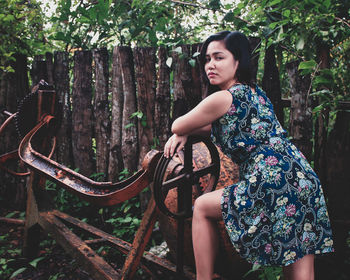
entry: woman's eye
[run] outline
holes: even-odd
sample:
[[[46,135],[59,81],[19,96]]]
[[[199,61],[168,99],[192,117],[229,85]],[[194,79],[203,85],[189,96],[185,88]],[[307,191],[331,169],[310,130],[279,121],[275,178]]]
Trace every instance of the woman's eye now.
[[[222,57],[216,57],[217,60],[222,60],[224,58]]]

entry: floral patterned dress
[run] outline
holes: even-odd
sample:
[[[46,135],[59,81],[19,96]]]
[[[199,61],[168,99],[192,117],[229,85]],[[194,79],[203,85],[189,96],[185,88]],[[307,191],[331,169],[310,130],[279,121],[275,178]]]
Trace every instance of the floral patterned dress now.
[[[235,85],[228,90],[233,95],[233,102],[227,113],[212,124],[212,141],[227,155],[240,166],[240,182],[224,188],[221,205],[224,222],[232,243],[241,256],[251,263],[263,265],[289,265],[308,254],[320,254],[334,251],[330,223],[324,197],[319,179],[303,155],[287,138],[286,132],[282,128],[275,115],[270,101],[258,86],[254,93],[248,85]]]

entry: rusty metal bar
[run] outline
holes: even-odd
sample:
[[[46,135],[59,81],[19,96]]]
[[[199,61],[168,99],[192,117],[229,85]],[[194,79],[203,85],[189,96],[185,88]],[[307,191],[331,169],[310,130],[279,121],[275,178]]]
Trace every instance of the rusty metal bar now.
[[[52,116],[46,116],[43,120],[36,125],[22,140],[19,149],[19,153],[21,160],[25,162],[29,167],[43,175],[47,178],[55,182],[81,197],[83,199],[101,206],[107,206],[114,205],[129,199],[135,196],[148,186],[151,179],[149,178],[160,156],[160,152],[153,150],[148,153],[143,164],[143,170],[138,171],[135,175],[121,182],[116,183],[106,182],[96,182],[52,160],[33,149],[31,144],[32,140],[36,137],[37,133],[43,129],[48,129],[53,118]]]
[[[132,246],[125,261],[122,271],[122,280],[127,280],[132,279],[136,272],[141,259],[144,252],[145,248],[149,241],[156,221],[158,216],[158,214],[153,196],[149,201],[147,209],[144,214],[141,223],[135,236],[133,241]]]

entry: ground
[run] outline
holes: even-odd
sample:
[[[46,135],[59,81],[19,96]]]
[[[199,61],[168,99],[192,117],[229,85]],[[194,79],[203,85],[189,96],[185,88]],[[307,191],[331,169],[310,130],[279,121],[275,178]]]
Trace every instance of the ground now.
[[[67,253],[48,236],[42,233],[39,256],[29,264],[26,259],[21,256],[21,249],[23,242],[23,226],[0,222],[0,279],[8,279],[15,272],[23,271],[11,279],[16,280],[22,280],[26,279],[37,280],[44,280],[67,279],[92,280],[88,273],[81,269],[78,263],[73,260]],[[317,280],[345,280],[350,279],[350,250],[348,245],[341,255],[329,255],[316,258],[315,267]],[[262,271],[258,274],[255,274],[254,278],[251,276],[245,279],[265,279],[271,280],[276,279],[282,279],[275,276],[268,276],[275,271],[271,270]],[[141,279],[146,279],[148,278],[139,274],[136,278]],[[164,278],[160,274],[158,279],[169,279],[168,277]],[[110,264],[117,269],[116,264]],[[7,213],[0,213],[1,216]]]

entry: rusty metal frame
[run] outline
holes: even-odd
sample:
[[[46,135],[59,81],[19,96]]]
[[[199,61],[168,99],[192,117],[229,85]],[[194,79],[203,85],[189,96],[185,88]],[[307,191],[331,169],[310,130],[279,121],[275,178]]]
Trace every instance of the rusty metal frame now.
[[[158,216],[158,212],[153,197],[150,201],[147,209],[144,214],[139,228],[132,244],[126,242],[66,214],[51,208],[53,203],[45,188],[45,182],[47,178],[83,199],[101,206],[111,206],[132,198],[138,194],[152,182],[154,170],[161,155],[158,151],[153,150],[148,153],[143,161],[142,168],[133,176],[121,182],[116,183],[108,182],[96,182],[50,159],[54,145],[49,144],[52,138],[50,132],[55,123],[55,118],[45,113],[40,118],[36,126],[24,136],[19,146],[18,153],[21,162],[25,163],[30,170],[30,175],[27,186],[27,205],[25,225],[25,237],[23,249],[23,254],[31,259],[38,254],[40,230],[43,230],[48,233],[73,257],[87,270],[94,279],[132,279],[140,265],[146,273],[154,276],[151,268],[159,270],[176,277],[176,266],[167,260],[160,258],[144,250],[150,239],[153,229]],[[123,266],[120,270],[115,270],[88,245],[104,242],[127,256]],[[96,238],[92,240],[83,240],[68,227],[78,228],[80,232],[88,233]],[[183,278],[190,279],[195,279],[195,275],[186,267]],[[45,96],[45,107],[49,103],[50,95],[54,98],[53,91],[47,91],[48,96]],[[38,106],[42,106],[42,101],[45,91],[40,91]],[[40,146],[40,153],[34,148]]]

